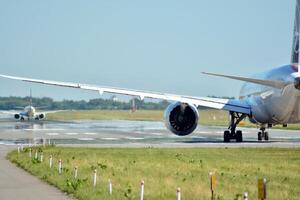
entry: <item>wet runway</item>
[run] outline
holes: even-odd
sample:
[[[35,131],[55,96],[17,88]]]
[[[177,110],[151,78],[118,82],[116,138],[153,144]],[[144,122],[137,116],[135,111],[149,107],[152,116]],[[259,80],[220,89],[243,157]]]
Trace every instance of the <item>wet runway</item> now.
[[[125,121],[72,121],[68,122],[54,121],[23,122],[5,119],[0,119],[0,144],[4,145],[54,143],[58,145],[69,145],[113,147],[300,147],[300,131],[276,130],[269,130],[270,142],[257,142],[257,129],[242,128],[244,139],[244,143],[237,143],[233,142],[228,144],[223,144],[223,132],[226,127],[221,127],[199,126],[195,132],[189,136],[181,137],[174,135],[167,130],[162,122]]]

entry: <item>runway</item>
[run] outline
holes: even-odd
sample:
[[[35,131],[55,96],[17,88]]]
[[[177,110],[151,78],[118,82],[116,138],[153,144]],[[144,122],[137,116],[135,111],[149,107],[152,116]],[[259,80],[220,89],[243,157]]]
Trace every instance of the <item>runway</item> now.
[[[43,121],[23,122],[6,119],[0,119],[0,144],[5,145],[54,143],[58,145],[109,147],[169,147],[173,148],[180,147],[266,147],[300,147],[300,131],[280,130],[269,130],[270,138],[270,142],[257,142],[257,129],[251,128],[241,128],[243,131],[244,143],[223,143],[223,131],[227,128],[223,127],[199,126],[195,132],[188,136],[180,137],[173,134],[167,130],[162,122],[128,121],[121,121],[117,120],[113,121],[70,121],[66,122],[58,121]]]

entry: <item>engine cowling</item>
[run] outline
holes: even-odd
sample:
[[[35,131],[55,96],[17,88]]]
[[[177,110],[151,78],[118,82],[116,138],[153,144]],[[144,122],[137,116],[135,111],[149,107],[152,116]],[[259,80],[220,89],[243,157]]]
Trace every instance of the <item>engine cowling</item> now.
[[[165,122],[166,126],[170,131],[176,135],[180,136],[184,136],[188,135],[194,131],[197,127],[198,123],[199,115],[197,108],[195,106],[185,103],[179,102],[175,102],[177,103],[170,104],[167,108],[165,112]]]
[[[20,119],[20,114],[15,114],[14,117],[16,119]]]
[[[45,118],[45,114],[41,113],[41,114],[36,115],[35,119],[38,120],[44,119]]]

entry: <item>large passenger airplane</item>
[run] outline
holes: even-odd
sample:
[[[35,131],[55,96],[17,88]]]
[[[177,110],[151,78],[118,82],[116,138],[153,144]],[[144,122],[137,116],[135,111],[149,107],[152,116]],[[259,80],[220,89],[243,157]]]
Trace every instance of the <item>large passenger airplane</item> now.
[[[26,118],[29,122],[29,120],[41,120],[45,119],[47,114],[51,113],[62,112],[60,111],[50,111],[38,112],[36,111],[36,107],[33,106],[32,101],[32,94],[30,89],[30,96],[29,105],[23,108],[20,108],[24,110],[18,112],[16,111],[5,111],[1,110],[0,113],[11,115],[17,120],[24,121]]]
[[[190,134],[196,129],[198,122],[199,114],[197,108],[199,106],[225,110],[229,112],[230,116],[230,124],[228,130],[224,130],[224,142],[230,142],[231,139],[234,139],[238,142],[243,142],[242,131],[236,129],[240,122],[248,116],[251,122],[257,124],[260,128],[258,135],[258,141],[270,139],[266,130],[274,125],[286,125],[292,123],[300,123],[300,74],[298,70],[299,56],[299,29],[300,17],[299,12],[300,0],[297,0],[296,7],[296,13],[291,63],[262,73],[251,78],[237,76],[216,74],[212,73],[203,73],[205,74],[243,81],[246,82],[242,88],[239,99],[233,100],[214,98],[188,96],[128,89],[99,86],[76,83],[52,81],[27,78],[3,75],[1,77],[29,82],[88,90],[96,91],[102,94],[105,92],[110,93],[141,97],[139,99],[149,98],[165,100],[172,102],[167,108],[165,112],[165,119],[167,128],[176,135],[183,136]]]

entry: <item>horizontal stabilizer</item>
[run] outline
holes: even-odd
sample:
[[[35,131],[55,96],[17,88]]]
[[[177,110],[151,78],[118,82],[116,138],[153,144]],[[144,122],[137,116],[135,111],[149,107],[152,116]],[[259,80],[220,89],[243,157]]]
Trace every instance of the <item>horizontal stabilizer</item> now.
[[[282,82],[284,81],[272,80],[268,80],[258,79],[242,77],[238,76],[224,75],[220,74],[210,73],[203,72],[203,74],[215,76],[228,78],[231,79],[243,81],[252,83],[262,85],[271,87],[279,89],[282,89],[288,85],[290,83]]]

